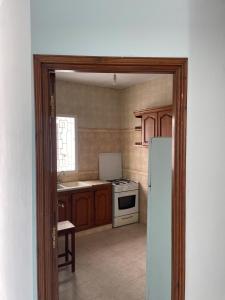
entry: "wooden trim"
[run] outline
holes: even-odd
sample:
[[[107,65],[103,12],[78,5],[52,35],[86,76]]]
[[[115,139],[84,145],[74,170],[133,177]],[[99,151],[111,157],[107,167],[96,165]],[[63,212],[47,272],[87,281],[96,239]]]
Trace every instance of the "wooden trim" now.
[[[47,121],[49,103],[46,97],[49,93],[47,84],[48,76],[50,70],[64,69],[70,69],[85,72],[138,73],[158,73],[173,74],[173,138],[173,178],[172,203],[172,300],[185,300],[185,198],[186,166],[186,128],[187,82],[187,58],[166,58],[106,57],[74,56],[47,55],[34,55],[35,102],[36,130],[36,157],[37,179],[37,221],[38,271],[38,300],[56,300],[57,296],[53,290],[54,288],[58,290],[52,273],[54,261],[53,252],[50,250],[52,245],[51,235],[52,231],[53,218],[51,211],[52,203],[57,200],[49,198],[52,176],[55,176],[49,171],[48,167],[51,160],[49,130],[49,125]]]
[[[173,280],[172,289],[172,299],[181,300],[185,300],[185,240],[186,208],[186,123],[187,101],[187,60],[176,71],[174,75],[173,104],[173,145],[172,149],[173,155],[172,159],[173,163],[173,176],[172,181],[173,185],[172,192],[172,243],[173,247],[172,252],[173,259],[172,264],[172,276]]]

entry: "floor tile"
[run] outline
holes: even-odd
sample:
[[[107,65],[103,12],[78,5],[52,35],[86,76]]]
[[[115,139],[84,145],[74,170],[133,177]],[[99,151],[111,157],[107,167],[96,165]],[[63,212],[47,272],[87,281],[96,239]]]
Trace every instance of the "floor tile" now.
[[[146,260],[146,229],[145,225],[139,224],[133,224],[125,226],[91,234],[86,236],[81,236],[76,238],[76,270],[75,274],[71,273],[71,267],[66,267],[59,270],[59,292],[60,300],[145,300]],[[63,240],[59,240],[60,247],[63,251]]]

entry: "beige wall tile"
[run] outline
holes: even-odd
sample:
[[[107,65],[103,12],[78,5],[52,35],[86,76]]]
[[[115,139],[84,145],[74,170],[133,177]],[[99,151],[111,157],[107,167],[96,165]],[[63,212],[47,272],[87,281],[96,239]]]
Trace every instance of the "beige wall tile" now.
[[[141,126],[141,120],[134,117],[134,111],[144,109],[150,107],[154,107],[168,105],[172,104],[173,80],[172,75],[165,75],[145,83],[136,85],[120,91],[121,107],[121,146],[123,157],[123,175],[131,179],[139,182],[140,186],[140,221],[145,224],[147,220],[147,197],[148,151],[148,147],[134,146],[134,142],[141,142],[141,133],[134,131],[134,126]]]
[[[133,128],[139,124],[140,120],[135,119],[133,113],[134,111],[146,108],[151,107],[163,106],[172,104],[173,83],[173,79],[172,75],[166,74],[160,77],[141,84],[135,85],[126,89],[120,90],[121,108],[121,128]]]
[[[120,114],[120,99],[118,96],[118,91],[108,88],[104,88],[74,83],[68,81],[56,80],[56,106],[57,114],[75,114],[78,118],[78,164],[79,168],[78,172],[66,172],[62,179],[64,181],[79,180],[98,179],[98,157],[100,152],[121,152],[120,127],[121,127],[120,123],[121,119]]]
[[[118,91],[113,89],[94,86],[85,85],[67,81],[56,80],[56,107],[57,113],[64,114],[74,114],[78,116],[78,121],[79,127],[84,128],[120,128],[120,123],[121,119],[120,114],[120,100],[118,96]]]
[[[79,162],[79,172],[82,171],[93,170],[98,172],[98,161],[99,153],[106,152],[121,152],[120,135],[120,130],[104,129],[106,130],[89,129],[87,130],[83,129],[79,131],[79,136],[78,140],[79,148],[78,152]]]

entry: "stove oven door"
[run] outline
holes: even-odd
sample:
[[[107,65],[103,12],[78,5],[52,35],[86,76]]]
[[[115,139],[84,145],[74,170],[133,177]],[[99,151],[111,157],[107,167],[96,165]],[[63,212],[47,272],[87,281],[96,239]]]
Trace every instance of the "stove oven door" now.
[[[132,190],[134,191],[119,192],[115,193],[114,196],[114,209],[113,214],[114,212],[114,217],[117,217],[138,212],[139,208],[138,197],[138,190]]]

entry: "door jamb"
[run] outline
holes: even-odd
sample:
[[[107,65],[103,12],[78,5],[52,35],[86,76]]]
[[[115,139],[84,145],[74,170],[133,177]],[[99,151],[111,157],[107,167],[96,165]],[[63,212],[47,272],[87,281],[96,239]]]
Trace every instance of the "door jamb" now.
[[[185,195],[186,173],[186,121],[187,99],[187,70],[188,58],[165,58],[133,57],[102,57],[80,56],[38,55],[34,55],[35,106],[36,132],[36,178],[37,188],[36,192],[37,218],[37,256],[38,278],[38,300],[56,300],[54,293],[54,289],[58,289],[56,275],[53,274],[54,270],[55,259],[52,249],[52,230],[54,223],[54,218],[52,209],[56,201],[50,192],[52,176],[56,176],[49,167],[51,154],[49,150],[51,146],[50,132],[48,119],[50,114],[49,91],[48,83],[46,84],[50,72],[59,69],[69,69],[84,72],[137,73],[158,73],[173,74],[173,120],[172,125],[173,131],[172,154],[173,152],[172,165],[172,277],[172,300],[185,300]]]

